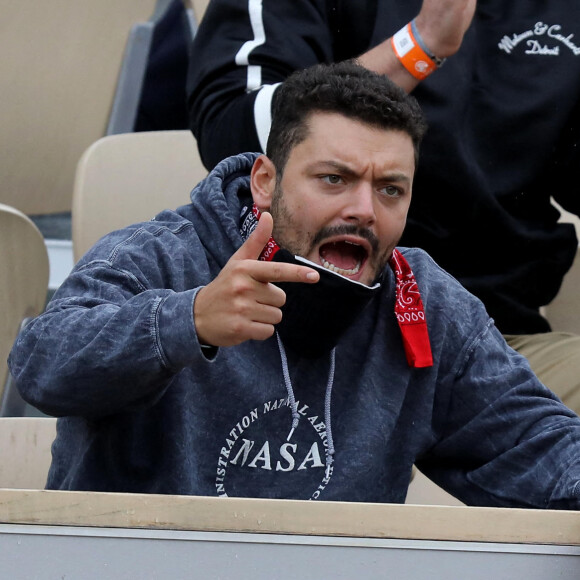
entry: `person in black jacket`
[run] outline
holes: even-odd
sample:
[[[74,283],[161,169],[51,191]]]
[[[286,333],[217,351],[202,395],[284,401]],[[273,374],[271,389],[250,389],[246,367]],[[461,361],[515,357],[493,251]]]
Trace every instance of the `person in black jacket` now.
[[[553,332],[539,309],[554,298],[579,246],[572,224],[557,223],[560,215],[552,200],[574,214],[580,214],[580,198],[575,181],[579,159],[580,104],[580,4],[564,1],[515,0],[509,3],[497,0],[418,0],[331,1],[317,0],[211,0],[194,42],[188,82],[190,125],[208,169],[229,154],[265,150],[275,89],[293,71],[317,63],[355,58],[366,67],[389,76],[419,100],[429,124],[414,185],[414,199],[402,244],[421,247],[482,301],[512,346],[528,357],[538,376],[572,408],[580,412],[580,337]]]

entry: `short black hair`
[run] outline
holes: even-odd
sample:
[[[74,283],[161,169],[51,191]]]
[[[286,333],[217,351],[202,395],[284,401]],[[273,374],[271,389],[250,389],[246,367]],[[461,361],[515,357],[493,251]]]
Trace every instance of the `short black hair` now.
[[[426,127],[424,116],[416,100],[395,84],[387,77],[373,72],[351,60],[330,64],[320,64],[293,73],[275,92],[272,107],[272,123],[267,145],[267,154],[276,168],[279,179],[282,175],[291,150],[305,139],[308,133],[307,121],[313,112],[333,112],[384,129],[401,130],[411,137],[415,152],[415,164],[417,164],[420,146]]]

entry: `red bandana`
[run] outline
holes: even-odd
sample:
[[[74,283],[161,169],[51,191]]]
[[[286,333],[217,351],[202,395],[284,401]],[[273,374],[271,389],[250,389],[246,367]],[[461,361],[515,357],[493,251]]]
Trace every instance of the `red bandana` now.
[[[389,263],[396,276],[396,293],[395,312],[402,335],[406,355],[409,366],[419,368],[433,366],[433,361],[424,309],[417,283],[411,268],[404,256],[395,248]]]
[[[424,308],[416,280],[409,264],[399,250],[395,249],[388,263],[396,276],[396,293],[395,312],[401,333],[408,365],[414,368],[421,368],[433,366],[433,361]],[[258,259],[265,261],[271,261],[280,248],[272,236]],[[253,216],[258,220],[261,214],[255,203],[252,209]]]
[[[258,259],[262,261],[271,261],[274,257],[276,253],[280,250],[280,247],[272,236],[268,242],[262,251],[262,252]],[[252,209],[252,213],[255,219],[259,220],[261,216],[261,212],[254,203]],[[254,226],[249,226],[253,229]],[[257,221],[253,223],[257,224]]]

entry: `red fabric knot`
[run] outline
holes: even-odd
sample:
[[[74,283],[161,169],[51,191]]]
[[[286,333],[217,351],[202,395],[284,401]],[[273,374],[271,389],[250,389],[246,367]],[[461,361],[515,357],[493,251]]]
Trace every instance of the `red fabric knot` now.
[[[407,261],[399,251],[395,249],[389,263],[396,277],[396,290],[395,313],[401,332],[408,365],[415,368],[421,368],[433,366],[433,360],[424,308],[417,283],[411,268]]]

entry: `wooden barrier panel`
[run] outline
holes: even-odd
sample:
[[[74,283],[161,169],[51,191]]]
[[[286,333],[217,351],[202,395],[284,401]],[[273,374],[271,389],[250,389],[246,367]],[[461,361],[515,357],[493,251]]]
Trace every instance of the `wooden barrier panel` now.
[[[0,550],[5,577],[160,578],[246,579],[273,578],[370,578],[447,580],[452,579],[575,579],[580,578],[580,512],[564,511],[295,501],[228,498],[19,490],[0,490]]]
[[[0,522],[5,523],[183,530],[312,535],[459,541],[563,544],[580,546],[580,512],[570,511],[482,508],[459,506],[431,506],[334,502],[315,502],[296,500],[267,500],[248,498],[223,498],[145,494],[96,493],[0,489]]]

